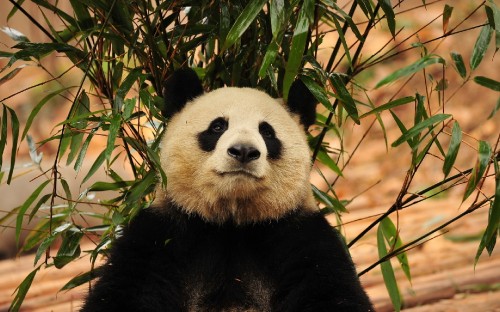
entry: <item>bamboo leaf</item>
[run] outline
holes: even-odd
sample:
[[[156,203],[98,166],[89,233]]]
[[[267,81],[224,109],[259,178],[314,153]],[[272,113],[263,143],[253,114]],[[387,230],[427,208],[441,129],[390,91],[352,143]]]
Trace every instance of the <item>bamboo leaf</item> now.
[[[404,105],[408,103],[416,101],[414,100],[416,99],[412,96],[408,96],[406,97],[391,101],[378,107],[377,107],[370,111],[364,114],[359,117],[361,119],[365,117],[370,115],[379,113],[383,111],[391,109],[398,106]]]
[[[87,174],[82,181],[81,185],[82,184],[85,183],[102,165],[106,159],[105,153],[106,151],[105,149],[96,159],[94,163],[91,167]]]
[[[37,272],[38,272],[41,267],[42,266],[39,266],[36,268],[29,274],[26,277],[21,283],[15,290],[16,294],[10,306],[8,311],[13,312],[18,312],[24,300],[27,293],[30,288],[33,281]]]
[[[107,143],[105,151],[105,160],[109,160],[111,156],[111,154],[115,148],[115,141],[116,139],[121,126],[121,120],[122,122],[121,116],[117,114],[117,115],[112,116],[111,121],[110,119],[110,124]]]
[[[332,197],[326,193],[320,190],[315,186],[311,184],[312,189],[314,195],[317,200],[326,205],[326,209],[328,213],[334,212],[339,214],[347,212],[347,210],[343,204],[337,199]]]
[[[284,78],[283,79],[283,96],[285,103],[288,98],[288,94],[290,86],[295,79],[297,75],[302,62],[302,58],[306,47],[309,25],[314,15],[314,0],[304,0],[299,12],[292,39],[290,51],[286,65]]]
[[[485,231],[481,239],[475,258],[475,265],[476,265],[483,251],[486,247],[490,257],[493,251],[499,231],[500,221],[500,168],[498,161],[494,161],[495,175],[495,193],[493,201],[490,208],[488,219],[488,223]]]
[[[9,107],[7,107],[8,112],[9,111],[11,119],[12,146],[11,155],[10,167],[8,176],[7,180],[7,184],[10,184],[12,177],[15,165],[16,158],[19,133],[19,121],[16,114],[14,110]],[[3,118],[6,118],[5,114]]]
[[[475,43],[472,55],[470,59],[470,65],[472,71],[477,68],[481,62],[486,52],[488,46],[490,42],[492,34],[492,27],[488,24],[483,26],[477,39]]]
[[[445,4],[443,12],[443,33],[446,33],[448,27],[449,21],[453,11],[453,7],[452,7],[447,4]]]
[[[485,172],[490,159],[491,153],[491,148],[488,142],[484,141],[479,141],[478,155],[478,159],[474,168],[470,176],[467,184],[465,193],[463,197],[462,201],[465,201],[473,192],[480,181]]]
[[[267,50],[259,70],[259,77],[263,79],[266,75],[270,65],[274,62],[278,53],[279,46],[275,40],[273,40],[270,44]]]
[[[330,75],[330,80],[335,90],[335,93],[340,101],[342,101],[347,112],[356,124],[360,124],[358,113],[354,100],[347,89],[343,80],[340,76],[334,73],[334,74]]]
[[[493,110],[488,117],[488,119],[491,119],[496,113],[500,108],[500,96],[497,100],[497,102]],[[1,156],[1,152],[0,154]]]
[[[99,276],[104,269],[104,265],[99,267],[91,270],[85,273],[77,275],[77,276],[73,278],[67,283],[62,287],[60,291],[69,290],[89,282],[93,280],[95,278]]]
[[[26,65],[21,65],[10,72],[4,76],[0,78],[0,86],[6,82],[14,78]]]
[[[300,77],[301,80],[318,101],[324,106],[331,111],[333,110],[332,104],[330,102],[324,88],[319,86],[313,79],[308,76],[302,75]]]
[[[39,195],[42,191],[51,181],[52,180],[47,180],[42,183],[42,184],[38,186],[35,190],[26,200],[21,206],[17,215],[16,222],[16,243],[19,244],[19,238],[22,226],[23,218],[26,212],[31,205]]]
[[[430,54],[423,57],[414,63],[408,66],[398,70],[378,82],[375,88],[378,88],[384,85],[395,81],[400,78],[413,74],[431,65],[439,63],[440,64],[445,64],[445,60],[439,56]]]
[[[262,9],[267,0],[257,0],[253,1],[250,1],[238,17],[229,31],[225,39],[223,44],[222,51],[224,51],[235,44],[235,42],[239,39],[252,23]]]
[[[394,224],[390,218],[385,218],[380,221],[380,226],[382,226],[382,230],[387,243],[391,250],[402,248],[403,244],[397,229]],[[410,267],[408,262],[408,258],[406,252],[400,252],[396,257],[407,279],[411,282],[411,276]]]
[[[52,92],[47,95],[39,102],[37,104],[33,109],[30,114],[26,122],[26,124],[23,132],[21,137],[21,141],[24,140],[31,126],[34,119],[45,104],[47,104],[54,96],[58,95],[67,90],[74,87],[65,87]]]
[[[391,147],[396,147],[405,142],[408,141],[421,133],[425,129],[429,127],[434,127],[435,124],[444,121],[452,116],[448,114],[438,114],[424,120],[408,130],[402,134],[402,136],[392,143]]]
[[[277,39],[283,27],[283,25],[286,25],[285,12],[285,1],[283,0],[272,0],[274,1],[270,1],[270,13],[271,29],[273,36],[274,39]]]
[[[495,91],[500,91],[500,82],[487,77],[481,76],[477,76],[473,78],[474,82],[475,82],[480,85],[488,88]]]
[[[358,0],[356,1],[360,7],[367,18],[369,19],[373,18],[374,12],[373,14],[373,9],[371,5],[372,2],[369,0]]]
[[[446,154],[443,166],[443,172],[445,176],[446,177],[447,177],[451,170],[455,162],[460,146],[462,139],[462,132],[458,122],[455,122],[453,126],[451,139],[449,148],[447,154]]]
[[[394,11],[393,10],[392,5],[390,0],[378,0],[378,2],[384,13],[387,21],[388,27],[393,37],[395,37],[395,28],[396,24]]]
[[[61,245],[56,255],[53,259],[55,267],[60,269],[70,262],[80,256],[81,251],[80,246],[80,241],[83,236],[83,232],[75,227],[72,227],[62,233],[63,240]]]
[[[30,41],[24,34],[17,30],[9,27],[2,27],[0,30],[3,32],[13,40],[19,42],[28,42]]]
[[[489,22],[495,33],[495,42],[496,50],[497,52],[500,48],[500,10],[497,5],[496,5],[494,0],[488,0],[488,1],[485,7]]]
[[[451,57],[454,62],[454,67],[462,78],[465,78],[467,74],[466,68],[462,57],[458,52],[451,52]]]
[[[98,129],[98,127],[96,127],[92,129],[92,130],[88,135],[86,139],[82,145],[79,153],[74,165],[74,171],[79,172],[83,163],[87,151],[91,141],[92,141],[94,134]]]
[[[132,185],[134,181],[119,181],[115,182],[111,182],[113,183],[107,182],[97,182],[92,185],[89,189],[89,191],[95,192],[99,191],[103,191],[118,190],[122,188],[128,187]]]
[[[390,260],[381,263],[380,265],[385,285],[389,295],[395,311],[400,311],[402,304],[402,302],[399,290],[393,269]],[[388,253],[386,247],[383,230],[383,226],[380,224],[377,231],[377,243],[379,259],[385,257]]]
[[[328,154],[325,150],[321,149],[320,149],[318,153],[317,158],[321,163],[325,165],[329,168],[334,172],[340,176],[344,176],[343,175],[341,170],[335,162]]]
[[[144,80],[145,76],[142,72],[142,68],[134,68],[127,76],[122,83],[116,92],[115,100],[113,106],[114,112],[121,112],[124,102],[125,97],[135,82],[139,79]]]
[[[51,246],[55,239],[59,237],[59,235],[65,231],[72,226],[72,224],[68,222],[59,226],[55,229],[53,231],[50,235],[44,239],[38,248],[36,253],[35,255],[34,264],[35,266],[45,251]]]
[[[0,136],[0,170],[2,169],[3,161],[3,155],[7,142],[7,130],[8,126],[7,121],[8,120],[7,113],[7,109],[5,105],[3,105],[3,109],[1,121],[2,127],[1,125]]]

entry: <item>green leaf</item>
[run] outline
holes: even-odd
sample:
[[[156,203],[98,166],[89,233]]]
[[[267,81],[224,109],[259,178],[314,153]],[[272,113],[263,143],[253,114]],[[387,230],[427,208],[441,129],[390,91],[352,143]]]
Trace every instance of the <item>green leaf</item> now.
[[[478,155],[478,159],[469,179],[467,184],[465,193],[463,197],[462,201],[465,201],[473,192],[480,181],[485,172],[489,162],[491,154],[491,148],[488,142],[484,141],[479,141]]]
[[[304,0],[299,12],[292,39],[290,51],[286,65],[284,78],[283,79],[283,97],[285,101],[287,100],[290,87],[297,75],[302,62],[302,60],[307,41],[308,32],[310,23],[314,14],[314,0]]]
[[[42,266],[39,266],[36,268],[29,274],[26,277],[16,289],[16,291],[15,289],[16,295],[11,304],[8,311],[13,312],[18,312],[24,300],[27,293],[30,288],[33,281],[37,272],[38,272],[41,267]]]
[[[132,185],[134,181],[119,181],[115,182],[111,182],[113,183],[107,182],[97,182],[92,185],[89,189],[89,191],[95,192],[99,191],[103,191],[118,190]]]
[[[490,119],[495,115],[498,110],[500,110],[500,96],[497,100],[497,102],[493,110],[488,117],[488,119]],[[1,156],[1,152],[0,154]]]
[[[373,18],[373,9],[371,5],[372,2],[369,0],[358,0],[356,1],[360,7],[367,18],[369,19]]]
[[[453,8],[447,4],[445,4],[443,12],[443,33],[446,33],[448,28],[449,20],[452,14]]]
[[[67,90],[74,87],[65,87],[52,92],[47,95],[39,102],[37,104],[33,109],[30,114],[26,122],[26,124],[24,130],[22,134],[21,141],[24,140],[31,126],[34,119],[45,104],[47,104],[54,96],[58,95]]]
[[[288,24],[285,18],[285,1],[283,0],[272,0],[274,1],[270,1],[270,11],[271,29],[273,36],[274,39],[277,39],[284,25]]]
[[[258,14],[262,9],[267,0],[256,0],[252,1],[249,1],[247,5],[242,12],[238,17],[229,31],[227,35],[223,44],[222,51],[226,50],[234,44],[243,34],[256,18]]]
[[[96,159],[94,163],[91,167],[87,174],[82,181],[81,185],[82,184],[85,183],[97,170],[101,168],[102,165],[106,159],[105,152],[107,150],[104,150]]]
[[[14,78],[26,65],[21,65],[10,72],[4,76],[0,78],[0,86],[6,82]]]
[[[488,24],[483,26],[478,37],[474,46],[473,52],[470,61],[470,66],[472,70],[477,68],[481,62],[486,52],[488,46],[491,39],[492,33],[492,27]]]
[[[62,235],[63,239],[62,243],[56,255],[53,259],[55,267],[60,269],[73,260],[79,257],[81,251],[80,246],[80,241],[83,236],[83,232],[76,228],[75,226],[64,231]]]
[[[134,84],[139,78],[143,79],[147,76],[142,73],[142,68],[134,68],[127,76],[122,83],[116,92],[115,100],[113,104],[113,108],[114,112],[121,112],[124,102],[125,97]]]
[[[117,114],[111,117],[113,118],[110,120],[110,124],[107,143],[105,151],[105,159],[108,160],[110,159],[112,153],[115,148],[115,142],[119,131],[121,126],[121,120],[122,122],[121,115]]]
[[[325,91],[325,88],[320,86],[311,78],[307,76],[301,74],[300,78],[301,80],[318,101],[324,106],[331,111],[333,110],[332,104],[331,104]]]
[[[22,227],[23,218],[26,212],[31,205],[40,194],[45,187],[51,182],[51,180],[47,180],[42,183],[42,184],[38,186],[35,190],[26,200],[21,206],[18,213],[16,220],[16,243],[19,244],[19,238]]]
[[[382,230],[386,241],[391,250],[399,249],[404,245],[401,239],[398,231],[394,224],[390,218],[385,218],[380,221],[380,226],[382,226]],[[400,252],[396,257],[407,279],[411,282],[411,278],[410,267],[408,262],[408,258],[406,252]]]
[[[55,229],[53,231],[50,236],[46,237],[39,246],[35,255],[34,262],[35,266],[45,251],[51,246],[55,239],[59,237],[60,234],[72,226],[72,224],[68,222],[59,226]]]
[[[344,176],[343,175],[341,170],[335,162],[328,154],[325,150],[321,149],[318,151],[317,158],[321,163],[325,165],[338,175],[340,176]]]
[[[7,109],[5,105],[3,105],[3,111],[1,121],[2,126],[0,132],[0,170],[2,169],[3,161],[3,155],[7,142],[7,137],[8,125],[7,121],[8,121],[7,113]]]
[[[462,78],[465,78],[467,74],[466,68],[462,57],[458,52],[451,52],[451,57],[454,62],[455,68],[459,74]]]
[[[105,267],[101,266],[99,267],[91,270],[85,273],[77,275],[77,276],[73,278],[61,288],[60,292],[61,291],[69,290],[89,282],[101,275]]]
[[[349,46],[345,38],[345,36],[342,28],[335,15],[336,14],[332,14],[331,16],[331,20],[334,24],[341,43],[344,49],[344,52],[347,59],[348,64],[351,69],[353,68],[352,59],[350,53],[350,51]]]
[[[462,139],[462,132],[458,122],[455,122],[453,126],[450,144],[447,154],[446,154],[443,166],[443,172],[446,178],[451,170],[455,162],[460,146]]]
[[[35,206],[33,206],[32,210],[30,213],[28,220],[28,222],[30,222],[38,211],[40,207],[48,201],[52,196],[52,194],[50,193],[42,196]]]
[[[369,115],[374,114],[380,113],[380,112],[391,109],[398,106],[404,105],[408,103],[416,101],[414,100],[416,99],[412,96],[408,96],[406,97],[391,101],[378,107],[377,107],[370,111],[364,114],[359,117],[361,119]]]
[[[314,195],[317,200],[326,205],[328,212],[335,212],[339,214],[347,212],[347,210],[343,204],[337,199],[332,197],[326,193],[320,190],[315,186],[311,184],[312,189]]]
[[[94,133],[98,130],[98,126],[92,129],[92,130],[88,135],[86,139],[82,145],[79,153],[74,165],[74,171],[79,172],[83,163],[87,151],[91,141],[93,139]]]
[[[392,5],[390,0],[378,0],[378,2],[383,11],[384,11],[388,26],[389,29],[393,37],[395,37],[395,28],[396,24],[394,11],[393,10]]]
[[[330,77],[330,80],[335,90],[336,97],[343,103],[346,111],[356,124],[360,124],[358,113],[354,100],[347,89],[343,80],[338,74],[333,73]]]
[[[270,44],[266,51],[266,53],[262,62],[261,66],[259,70],[259,76],[260,78],[264,78],[266,76],[269,66],[273,63],[276,58],[278,54],[279,45],[278,44],[274,39]]]
[[[380,265],[385,285],[391,300],[394,309],[399,312],[402,306],[402,302],[399,290],[393,269],[390,260],[381,263]],[[380,224],[377,231],[377,242],[378,252],[379,258],[384,258],[388,253],[386,247],[384,236],[384,230],[382,224]]]
[[[423,69],[428,66],[439,63],[444,65],[446,63],[444,59],[439,56],[432,54],[428,54],[430,55],[426,55],[414,63],[408,66],[401,69],[397,70],[377,83],[378,84],[374,87],[378,88],[384,85],[395,81],[400,78],[413,74]]]
[[[500,222],[500,168],[499,164],[496,160],[494,163],[495,173],[495,194],[489,213],[488,219],[488,223],[485,231],[481,239],[478,249],[476,253],[475,261],[475,265],[476,265],[483,250],[487,247],[490,257],[495,245],[497,236],[499,232]]]
[[[392,143],[391,147],[396,147],[405,142],[408,141],[421,133],[425,129],[429,127],[434,127],[435,124],[444,121],[452,116],[448,114],[438,114],[424,120],[413,127],[409,129],[405,132],[403,132],[402,136]]]
[[[488,88],[495,91],[500,91],[500,82],[483,76],[477,76],[473,78],[474,82],[475,82],[480,85]]]
[[[9,111],[11,119],[12,146],[11,155],[10,167],[8,176],[7,180],[7,184],[10,184],[12,177],[15,165],[16,158],[19,133],[19,121],[16,114],[14,110],[9,107],[7,107],[8,112]],[[6,117],[4,114],[4,118]]]
[[[488,1],[485,7],[490,25],[491,25],[495,32],[495,42],[496,50],[497,52],[500,48],[500,11],[494,0],[488,0]]]

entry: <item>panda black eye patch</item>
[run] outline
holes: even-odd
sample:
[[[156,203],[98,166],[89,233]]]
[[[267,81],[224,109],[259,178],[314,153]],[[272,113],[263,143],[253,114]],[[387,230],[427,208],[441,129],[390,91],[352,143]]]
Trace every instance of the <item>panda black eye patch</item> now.
[[[222,135],[228,128],[228,121],[222,117],[218,117],[211,122],[207,129],[202,132],[198,134],[198,140],[200,148],[204,151],[209,152],[214,150],[219,139]]]
[[[259,132],[264,140],[268,153],[268,158],[275,160],[281,158],[282,145],[281,141],[277,137],[274,129],[269,123],[265,122],[261,122],[259,125]]]

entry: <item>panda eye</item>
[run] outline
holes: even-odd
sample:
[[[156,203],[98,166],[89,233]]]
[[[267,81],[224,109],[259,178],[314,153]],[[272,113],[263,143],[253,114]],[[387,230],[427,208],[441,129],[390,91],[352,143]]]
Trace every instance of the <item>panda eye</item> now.
[[[265,122],[264,122],[259,125],[259,131],[261,135],[265,138],[275,138],[275,132],[272,126]]]
[[[228,124],[227,121],[222,118],[216,118],[210,125],[210,130],[215,133],[219,133],[223,132],[228,129],[227,128]]]

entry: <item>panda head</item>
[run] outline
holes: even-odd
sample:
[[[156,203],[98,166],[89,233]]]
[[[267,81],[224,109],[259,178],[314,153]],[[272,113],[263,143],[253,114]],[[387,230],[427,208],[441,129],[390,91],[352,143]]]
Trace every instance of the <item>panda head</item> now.
[[[183,69],[175,72],[165,83],[164,96],[166,105],[163,113],[169,118],[166,134],[161,143],[161,163],[168,180],[166,189],[158,189],[156,201],[173,203],[189,214],[197,214],[208,222],[218,223],[231,222],[242,224],[277,219],[296,209],[316,210],[309,185],[310,157],[305,131],[315,120],[315,99],[301,82],[295,82],[290,89],[288,104],[255,89],[228,87],[205,93],[195,72],[189,69]],[[155,207],[165,207],[160,204]]]

